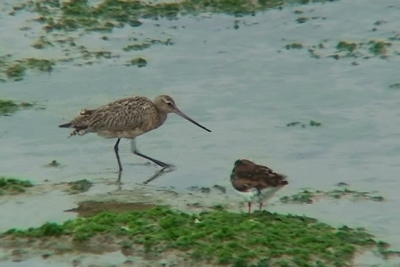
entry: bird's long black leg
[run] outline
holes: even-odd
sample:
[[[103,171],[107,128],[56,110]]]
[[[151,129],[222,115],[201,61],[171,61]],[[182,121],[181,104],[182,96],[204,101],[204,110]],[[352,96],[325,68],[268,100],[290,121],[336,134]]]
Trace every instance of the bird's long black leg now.
[[[121,138],[118,138],[118,139],[114,147],[114,149],[118,163],[119,168],[119,172],[123,171],[122,170],[122,166],[120,160],[119,154],[119,150],[118,146]]]
[[[169,167],[171,166],[167,164],[158,160],[154,159],[139,152],[136,147],[135,139],[131,139],[131,148],[132,152],[136,155],[144,158],[151,161],[160,166],[164,168],[164,169]]]

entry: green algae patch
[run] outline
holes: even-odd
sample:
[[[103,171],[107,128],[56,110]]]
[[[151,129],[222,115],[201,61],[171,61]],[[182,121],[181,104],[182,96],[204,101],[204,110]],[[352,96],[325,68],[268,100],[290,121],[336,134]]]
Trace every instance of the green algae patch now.
[[[357,43],[342,41],[341,41],[336,45],[336,49],[340,51],[347,51],[351,53],[351,52],[355,51],[355,50],[357,47],[358,46]]]
[[[128,66],[136,66],[140,68],[145,67],[147,65],[147,61],[145,59],[138,57],[139,58],[135,58],[128,61],[127,62],[125,65]]]
[[[21,62],[26,64],[27,67],[31,69],[46,72],[50,72],[53,70],[53,66],[56,64],[53,61],[46,59],[28,58],[21,61]]]
[[[300,24],[307,22],[309,19],[308,17],[300,17],[295,20]]]
[[[293,122],[287,123],[286,126],[289,127],[301,126],[302,128],[306,128],[307,124],[306,123],[298,122],[300,121],[295,121]],[[315,120],[310,120],[308,124],[309,126],[314,127],[318,127],[322,126],[322,123],[321,122],[313,121]]]
[[[380,202],[384,201],[384,197],[377,195],[376,196],[376,192],[365,192],[352,190],[346,188],[342,189],[337,189],[329,191],[311,190],[303,190],[300,192],[290,196],[285,196],[280,198],[281,203],[304,204],[311,204],[320,199],[326,198],[331,199],[349,199],[353,201],[371,201]]]
[[[17,79],[22,79],[25,74],[26,68],[25,66],[19,63],[15,63],[11,65],[4,71],[7,77],[7,78],[12,79],[19,80]]]
[[[68,183],[69,188],[67,190],[68,193],[71,194],[76,194],[86,192],[93,186],[93,183],[85,179],[84,179]]]
[[[400,89],[400,82],[399,82],[389,85],[389,88],[394,89]]]
[[[374,240],[372,235],[361,228],[353,229],[346,226],[335,228],[309,217],[271,213],[264,211],[251,214],[243,213],[234,213],[222,210],[190,214],[179,212],[163,206],[156,207],[117,213],[105,211],[89,217],[73,219],[61,224],[49,222],[37,228],[30,228],[26,230],[16,229],[11,229],[1,235],[0,245],[10,247],[12,243],[21,246],[23,241],[30,245],[34,244],[48,248],[46,241],[56,238],[63,242],[63,247],[70,246],[69,251],[91,248],[99,252],[114,243],[114,250],[137,252],[154,257],[171,253],[194,262],[202,262],[206,264],[232,266],[286,266],[281,264],[286,262],[288,266],[349,266],[357,253],[366,249],[373,249],[382,254],[388,246],[378,246],[378,242]],[[98,248],[93,248],[94,240],[104,240],[98,243]]]
[[[214,1],[204,0],[187,0],[166,3],[132,0],[99,0],[95,1],[85,0],[69,0],[65,1],[53,0],[22,0],[24,1],[13,6],[10,15],[17,16],[19,11],[23,10],[31,12],[37,17],[32,20],[40,24],[45,33],[32,42],[31,46],[39,50],[38,53],[46,55],[45,51],[49,46],[62,51],[53,55],[53,60],[38,62],[34,65],[18,60],[12,60],[3,68],[0,61],[0,82],[8,80],[20,81],[32,70],[52,71],[55,64],[74,61],[76,66],[90,65],[121,55],[113,55],[108,51],[90,51],[80,48],[81,37],[89,33],[96,32],[105,34],[124,27],[141,27],[143,20],[156,20],[164,18],[171,20],[175,20],[185,16],[195,16],[206,13],[223,14],[239,17],[248,15],[253,16],[257,13],[273,8],[280,8],[286,4],[291,5],[295,3],[305,4],[309,2],[298,0],[260,0],[256,1],[242,0],[218,0]],[[128,42],[123,45],[122,50],[127,52],[147,49],[155,44],[173,45],[172,40],[150,40],[146,37],[144,42]],[[148,63],[144,60],[133,61],[128,58],[121,62],[130,61],[125,65],[143,67]],[[134,32],[135,37],[139,39],[142,34]],[[239,27],[239,21],[235,20],[235,28]],[[103,36],[101,40],[107,40],[110,36]],[[315,0],[314,2],[330,2],[323,0]],[[27,30],[27,26],[20,29]],[[39,62],[41,67],[36,67]]]
[[[123,48],[124,51],[127,52],[133,50],[143,50],[148,48],[152,45],[148,43],[143,43],[141,44],[131,44]]]
[[[309,124],[310,126],[315,127],[319,127],[323,124],[322,123],[312,120],[309,122]]]
[[[303,48],[303,44],[299,42],[292,42],[294,43],[290,43],[285,46],[285,47],[287,50],[294,49],[301,49]]]
[[[151,39],[147,39],[142,43],[140,43],[130,44],[123,48],[124,51],[127,52],[134,50],[143,50],[149,48],[153,45],[158,44],[169,46],[174,44],[172,40],[169,38],[164,41],[163,40]]]
[[[30,108],[34,106],[34,104],[26,102],[18,103],[15,102],[11,100],[6,100],[0,99],[0,116],[8,116],[17,111],[21,109],[25,109]]]
[[[0,115],[8,115],[15,112],[19,109],[19,105],[13,101],[9,100],[1,100],[0,98]]]
[[[14,178],[2,177],[0,177],[0,195],[10,195],[22,193],[26,191],[26,189],[32,187],[33,185],[30,181],[26,180],[22,180]]]
[[[51,72],[55,63],[53,60],[46,59],[32,58],[28,58],[13,60],[11,55],[8,55],[0,57],[0,79],[2,77],[16,81],[22,80],[26,74],[27,70],[37,71],[44,72]]]
[[[44,166],[49,167],[56,168],[60,166],[60,163],[58,161],[54,160],[52,160],[52,161]]]
[[[367,39],[348,41],[348,40],[333,41],[329,40],[321,40],[318,44],[308,45],[303,44],[303,47],[307,49],[311,57],[316,59],[323,58],[332,58],[336,60],[344,58],[362,59],[365,60],[372,58],[380,58],[384,59],[396,55],[400,54],[398,50],[400,37],[396,35],[395,36],[389,37],[388,40],[378,40],[369,38]],[[285,46],[287,50],[294,50],[290,43]],[[356,62],[352,62],[352,65],[356,66],[361,63]]]
[[[377,56],[385,56],[388,52],[388,46],[389,48],[392,44],[390,42],[386,42],[382,41],[371,40],[369,43],[370,47],[369,48],[370,53]]]
[[[37,49],[43,49],[47,47],[53,46],[53,45],[45,36],[41,36],[38,40],[33,43],[32,46],[33,47]]]
[[[95,215],[99,213],[107,211],[107,212],[118,213],[127,212],[135,210],[143,210],[152,208],[156,205],[153,204],[136,202],[127,202],[127,203],[115,201],[96,201],[88,200],[90,201],[85,201],[78,203],[78,207],[65,211],[70,212],[77,212],[79,217],[90,217]]]
[[[266,0],[251,1],[245,0],[217,0],[213,1],[205,0],[185,0],[177,2],[161,3],[152,3],[140,1],[112,0],[108,0],[98,1],[96,5],[90,4],[88,0],[75,0],[65,1],[61,4],[57,1],[56,5],[54,1],[44,0],[34,2],[30,1],[17,5],[13,7],[13,15],[20,10],[27,9],[41,15],[35,20],[44,24],[44,28],[47,32],[56,30],[73,31],[80,29],[84,29],[90,31],[110,32],[115,26],[119,28],[128,25],[132,27],[138,27],[142,25],[141,18],[158,20],[159,18],[176,19],[180,16],[187,15],[197,15],[202,13],[206,13],[226,14],[236,16],[253,15],[257,12],[273,8],[279,8],[286,4],[292,4],[295,2],[302,4],[306,4],[310,1]],[[324,0],[315,0],[314,2],[328,2]]]

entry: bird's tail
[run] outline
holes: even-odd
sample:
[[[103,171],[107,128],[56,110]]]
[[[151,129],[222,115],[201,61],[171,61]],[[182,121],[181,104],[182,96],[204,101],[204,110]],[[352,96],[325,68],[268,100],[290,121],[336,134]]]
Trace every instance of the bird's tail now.
[[[66,123],[61,125],[60,125],[57,127],[64,128],[70,128],[72,125],[72,123]]]

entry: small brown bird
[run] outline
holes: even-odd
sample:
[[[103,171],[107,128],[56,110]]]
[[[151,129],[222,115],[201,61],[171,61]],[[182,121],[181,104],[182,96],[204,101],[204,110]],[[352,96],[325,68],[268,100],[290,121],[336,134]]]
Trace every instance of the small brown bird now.
[[[100,136],[106,138],[117,138],[114,149],[118,163],[120,174],[122,170],[118,149],[118,146],[121,138],[131,139],[131,149],[134,154],[151,161],[160,166],[164,169],[171,166],[165,163],[147,156],[139,152],[136,147],[135,141],[135,137],[144,134],[161,126],[166,121],[168,113],[174,113],[188,120],[198,126],[211,133],[211,131],[196,122],[179,110],[174,101],[169,95],[158,95],[153,102],[146,97],[140,96],[130,97],[114,101],[95,109],[83,109],[78,116],[73,119],[68,123],[59,125],[60,128],[74,128],[70,136],[80,135],[81,136],[90,133],[96,133]]]
[[[288,184],[288,182],[285,175],[279,174],[275,172],[266,166],[258,165],[251,161],[244,159],[236,161],[230,178],[232,185],[237,192],[245,196],[248,202],[248,212],[251,213],[251,205],[253,201],[259,202],[260,211],[262,208],[262,202],[272,197],[279,190],[284,186]]]

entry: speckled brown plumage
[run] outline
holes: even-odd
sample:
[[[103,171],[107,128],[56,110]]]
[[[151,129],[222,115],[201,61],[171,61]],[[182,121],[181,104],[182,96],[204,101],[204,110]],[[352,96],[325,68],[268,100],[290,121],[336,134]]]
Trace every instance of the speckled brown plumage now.
[[[123,99],[112,102],[93,110],[83,109],[78,116],[71,120],[71,126],[76,129],[70,135],[83,135],[87,133],[94,132],[103,137],[108,138],[133,138],[149,131],[157,128],[163,124],[167,117],[167,113],[162,110],[158,110],[156,106],[148,97],[137,96]],[[170,101],[174,101],[170,97],[166,96]]]
[[[250,190],[256,189],[261,190],[270,187],[275,187],[282,186],[288,184],[287,180],[285,175],[279,174],[275,172],[271,169],[265,166],[259,165],[245,159],[237,160],[234,167],[232,171],[231,178],[232,184],[235,189],[242,192],[246,192]]]
[[[120,173],[122,170],[118,150],[119,142],[121,138],[126,138],[131,140],[131,148],[133,153],[139,156],[149,160],[164,168],[169,167],[169,165],[140,153],[137,149],[135,143],[135,137],[156,129],[162,125],[166,120],[169,113],[174,113],[186,119],[207,131],[211,131],[193,120],[178,109],[173,99],[167,95],[159,95],[152,101],[146,97],[142,96],[129,97],[111,102],[95,109],[84,109],[74,118],[68,123],[59,125],[60,128],[74,128],[70,136],[80,135],[81,136],[90,133],[95,133],[104,138],[118,138],[114,148],[118,163]]]
[[[284,186],[288,184],[288,182],[285,175],[274,172],[273,170],[265,166],[256,164],[253,162],[245,159],[241,159],[236,161],[234,165],[230,179],[233,187],[237,191],[248,195],[250,200],[249,202],[249,213],[251,206],[251,201],[256,197],[260,204],[260,210],[262,205],[262,201],[271,197],[279,190]]]

